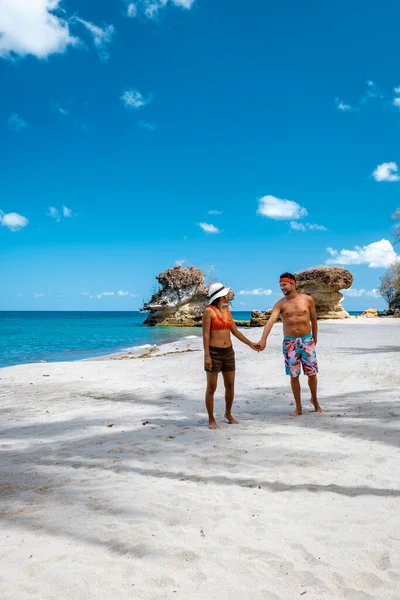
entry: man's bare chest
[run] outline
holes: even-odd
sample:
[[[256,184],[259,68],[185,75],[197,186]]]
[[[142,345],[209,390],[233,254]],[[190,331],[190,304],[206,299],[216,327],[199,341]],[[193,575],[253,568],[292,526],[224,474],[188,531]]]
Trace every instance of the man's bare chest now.
[[[301,319],[306,319],[309,315],[309,308],[307,303],[303,301],[298,302],[294,301],[288,302],[283,305],[281,311],[281,317],[284,319],[290,319],[294,318]]]

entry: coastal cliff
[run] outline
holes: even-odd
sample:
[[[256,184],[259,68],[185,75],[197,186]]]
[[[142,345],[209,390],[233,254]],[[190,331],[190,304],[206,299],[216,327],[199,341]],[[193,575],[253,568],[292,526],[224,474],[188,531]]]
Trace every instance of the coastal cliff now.
[[[208,287],[203,285],[205,276],[201,269],[194,267],[185,267],[177,266],[161,273],[156,278],[161,287],[140,310],[149,312],[148,316],[144,323],[153,326],[185,326],[189,327],[201,325],[202,315],[207,302]]]
[[[344,297],[339,290],[351,288],[353,280],[353,275],[346,269],[338,267],[334,267],[322,266],[324,267],[313,268],[302,271],[296,274],[297,286],[298,292],[308,294],[312,296],[315,303],[318,319],[342,319],[350,317],[349,313],[345,311],[342,305]]]

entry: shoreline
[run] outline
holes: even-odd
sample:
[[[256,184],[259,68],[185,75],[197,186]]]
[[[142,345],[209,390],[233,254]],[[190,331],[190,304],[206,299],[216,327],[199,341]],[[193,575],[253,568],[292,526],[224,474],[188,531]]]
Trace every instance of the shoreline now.
[[[0,374],[3,369],[14,367],[40,364],[45,365],[62,363],[67,363],[71,364],[82,361],[100,361],[131,354],[135,357],[141,353],[145,353],[146,348],[168,346],[186,339],[202,337],[201,327],[192,327],[187,329],[193,330],[193,335],[179,336],[174,340],[157,345],[148,343],[131,346],[125,346],[110,352],[106,351],[96,352],[88,356],[78,358],[74,358],[70,360],[47,360],[35,361],[24,363],[16,363],[8,365],[0,366]],[[345,319],[335,319],[319,320],[319,326],[323,323],[351,323],[356,321],[365,322],[378,322],[394,319],[390,316],[386,317],[372,317],[374,318],[361,317],[361,315],[355,315]],[[263,327],[247,327],[239,326],[239,328],[245,335],[250,331],[262,331]],[[166,329],[170,330],[175,328],[167,327]],[[77,353],[86,351],[77,351]],[[182,328],[177,328],[178,331]],[[195,332],[198,332],[197,336]]]

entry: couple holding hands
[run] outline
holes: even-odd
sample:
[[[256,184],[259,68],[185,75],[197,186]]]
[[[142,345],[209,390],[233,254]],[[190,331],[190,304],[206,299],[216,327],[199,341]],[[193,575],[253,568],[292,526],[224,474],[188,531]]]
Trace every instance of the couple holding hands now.
[[[219,283],[212,284],[209,290],[209,304],[204,311],[203,318],[204,367],[207,377],[207,387],[205,400],[210,429],[220,429],[214,417],[214,396],[217,386],[218,373],[222,372],[225,389],[225,419],[231,424],[239,424],[232,414],[232,408],[234,397],[235,367],[235,356],[231,339],[231,333],[238,339],[256,351],[264,351],[268,336],[279,316],[282,320],[284,337],[283,346],[286,374],[290,376],[291,386],[297,409],[290,415],[294,417],[302,414],[301,393],[299,378],[302,365],[304,374],[308,376],[308,381],[312,403],[316,412],[322,412],[317,397],[317,376],[318,368],[316,354],[318,326],[314,301],[311,296],[297,293],[295,276],[290,273],[285,273],[280,276],[280,286],[283,296],[275,305],[271,315],[264,328],[260,341],[254,344],[239,331],[230,314],[228,296],[230,289]]]

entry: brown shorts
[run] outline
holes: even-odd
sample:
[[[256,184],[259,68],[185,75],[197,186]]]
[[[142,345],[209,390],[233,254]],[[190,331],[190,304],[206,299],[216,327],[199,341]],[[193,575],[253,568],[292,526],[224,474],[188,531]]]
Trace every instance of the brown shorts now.
[[[210,355],[212,360],[212,368],[210,372],[230,372],[235,371],[235,354],[232,346],[224,348],[209,346]]]

